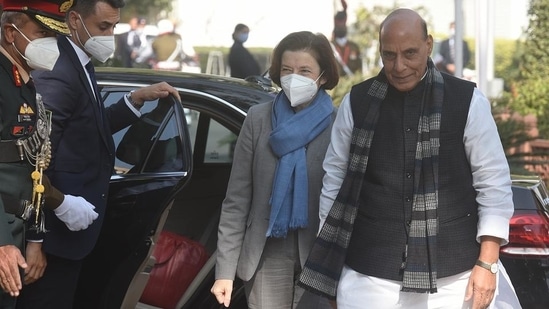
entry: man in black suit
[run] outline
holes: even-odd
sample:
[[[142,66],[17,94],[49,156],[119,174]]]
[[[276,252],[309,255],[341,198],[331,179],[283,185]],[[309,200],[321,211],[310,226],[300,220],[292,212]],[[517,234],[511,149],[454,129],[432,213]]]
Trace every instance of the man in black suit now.
[[[441,43],[438,54],[434,57],[434,61],[438,69],[443,72],[453,75],[455,75],[455,49],[454,40],[455,28],[455,24],[453,21],[450,25],[449,33],[449,37],[443,41]],[[463,56],[463,68],[467,65],[470,59],[470,51],[467,42],[463,40],[462,46]],[[463,74],[459,74],[460,77]]]
[[[113,105],[105,109],[96,81],[91,57],[104,63],[114,51],[114,28],[120,19],[120,10],[125,4],[123,0],[91,0],[76,2],[69,10],[66,16],[66,22],[69,27],[71,36],[67,37],[63,36],[57,37],[60,56],[52,72],[41,72],[34,76],[37,89],[43,96],[45,105],[53,112],[51,140],[52,146],[52,160],[46,173],[53,184],[62,192],[81,196],[94,205],[99,217],[84,231],[71,231],[50,212],[46,211],[46,227],[48,231],[44,236],[42,248],[47,257],[48,263],[42,278],[23,289],[18,304],[18,308],[73,308],[73,300],[83,260],[90,252],[96,243],[104,217],[107,201],[110,177],[113,173],[115,152],[112,134],[138,120],[140,116],[140,109],[146,101],[166,97],[171,94],[179,98],[178,92],[165,82],[138,89],[126,95]]]
[[[121,66],[130,68],[133,67],[141,67],[136,61],[140,56],[141,52],[145,55],[143,59],[148,59],[149,55],[152,51],[146,39],[144,32],[144,26],[146,25],[146,21],[144,18],[132,17],[129,21],[130,30],[116,36],[115,35],[116,43],[115,58],[121,61]]]

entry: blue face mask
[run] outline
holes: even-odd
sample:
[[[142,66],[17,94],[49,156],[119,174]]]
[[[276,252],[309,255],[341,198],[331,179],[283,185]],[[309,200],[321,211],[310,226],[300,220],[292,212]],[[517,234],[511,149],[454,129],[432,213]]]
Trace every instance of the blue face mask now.
[[[237,38],[238,41],[242,43],[246,42],[248,38],[248,33],[239,33],[236,38]]]

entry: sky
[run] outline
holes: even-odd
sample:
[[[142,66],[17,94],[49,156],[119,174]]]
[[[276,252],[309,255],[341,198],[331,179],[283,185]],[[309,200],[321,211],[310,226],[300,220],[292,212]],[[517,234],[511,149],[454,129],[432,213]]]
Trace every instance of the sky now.
[[[182,28],[180,32],[191,38],[195,45],[218,46],[231,46],[233,42],[232,35],[235,25],[239,23],[246,24],[250,29],[249,39],[246,43],[247,47],[257,46],[272,47],[287,34],[294,31],[309,30],[315,32],[330,33],[333,26],[333,0],[278,0],[274,1],[256,0],[202,0],[196,1],[180,0],[178,4]],[[192,9],[184,7],[183,3],[191,3]]]
[[[174,17],[180,20],[177,31],[195,46],[217,46],[230,47],[233,41],[231,37],[234,27],[238,23],[244,23],[250,27],[250,34],[245,46],[250,47],[273,47],[286,35],[291,32],[306,30],[323,33],[329,38],[333,27],[333,15],[342,8],[339,0],[278,0],[274,1],[258,0],[176,0],[174,4]],[[493,4],[494,36],[515,39],[519,38],[527,24],[527,16],[528,0],[462,0],[464,20],[464,36],[469,37],[475,37],[476,1],[489,1]],[[384,0],[347,0],[348,25],[355,20],[353,12],[360,6],[370,8],[376,5],[385,5],[395,3],[402,7],[414,8],[422,5],[428,9],[433,24],[431,32],[440,33],[446,33],[450,22],[454,20],[454,0],[402,0],[398,1]]]

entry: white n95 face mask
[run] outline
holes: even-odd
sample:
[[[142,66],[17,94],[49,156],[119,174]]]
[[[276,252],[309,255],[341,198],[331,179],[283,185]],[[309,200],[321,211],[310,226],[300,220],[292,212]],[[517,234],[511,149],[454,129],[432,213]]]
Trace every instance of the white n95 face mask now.
[[[115,48],[115,43],[114,36],[94,36],[89,38],[84,45],[84,49],[100,62],[105,63],[114,52]]]
[[[29,40],[27,36],[20,31],[16,26],[12,24],[13,28],[17,30],[29,43],[25,50],[24,55],[15,47],[15,43],[11,42],[14,48],[28,64],[30,68],[37,70],[46,70],[51,71],[53,68],[60,54],[57,44],[57,39],[54,37],[48,37]]]
[[[295,107],[310,101],[316,94],[318,90],[317,82],[323,74],[322,72],[316,80],[297,74],[292,74],[286,75],[281,77],[281,86],[284,92],[290,101],[292,107]]]
[[[114,52],[115,48],[115,42],[114,35],[108,36],[91,36],[80,15],[78,15],[80,19],[84,29],[89,37],[85,44],[83,44],[84,49],[96,59],[102,63],[106,62],[109,58]],[[82,43],[79,37],[78,32],[76,32],[78,41],[82,44]]]

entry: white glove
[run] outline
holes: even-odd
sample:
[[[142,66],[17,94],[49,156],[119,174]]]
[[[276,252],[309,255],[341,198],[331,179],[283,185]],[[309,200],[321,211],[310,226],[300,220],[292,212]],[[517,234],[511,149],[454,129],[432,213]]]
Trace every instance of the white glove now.
[[[93,210],[96,208],[82,197],[69,195],[64,195],[64,200],[58,207],[54,209],[54,212],[59,219],[65,223],[69,230],[74,231],[85,230],[99,215]]]

